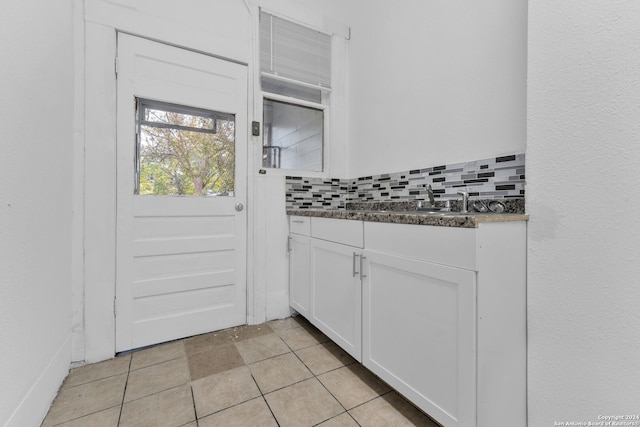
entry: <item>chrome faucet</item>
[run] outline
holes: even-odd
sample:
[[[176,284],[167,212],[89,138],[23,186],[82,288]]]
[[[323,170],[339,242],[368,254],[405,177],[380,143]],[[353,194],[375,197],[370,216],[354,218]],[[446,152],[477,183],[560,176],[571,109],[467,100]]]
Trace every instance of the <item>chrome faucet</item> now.
[[[418,200],[416,209],[419,210],[426,210],[426,209],[435,207],[435,199],[434,197],[432,188],[430,184],[427,187],[427,189],[428,205],[426,200]]]
[[[468,213],[468,192],[460,191],[458,191],[457,194],[462,195],[462,206],[459,212],[462,213]]]
[[[427,195],[431,206],[434,206],[435,202],[433,191],[431,186],[430,183],[427,187]]]

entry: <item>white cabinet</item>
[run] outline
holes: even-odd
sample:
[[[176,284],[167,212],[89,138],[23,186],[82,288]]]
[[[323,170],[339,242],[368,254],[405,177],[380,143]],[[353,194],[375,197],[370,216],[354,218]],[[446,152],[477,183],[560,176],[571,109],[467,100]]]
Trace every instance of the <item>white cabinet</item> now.
[[[303,316],[308,317],[310,314],[310,260],[309,256],[310,234],[310,217],[295,217],[293,216],[289,218],[289,224],[290,234],[288,238],[289,266],[289,292],[290,306]]]
[[[292,233],[289,237],[289,272],[290,276],[289,283],[290,283],[289,290],[290,306],[300,314],[308,318],[310,314],[310,237]]]
[[[369,222],[292,216],[290,220],[291,264],[291,291],[291,305],[340,346],[445,427],[491,427],[503,425],[526,426],[526,221],[480,223],[477,229]]]
[[[363,228],[363,221],[350,221],[312,217],[290,216],[289,252],[290,260],[290,306],[306,318],[315,326],[357,360],[361,362],[362,342],[361,312],[362,284],[360,270],[362,266]]]
[[[362,342],[361,329],[362,316],[361,311],[361,295],[360,258],[362,249],[319,239],[312,239],[310,247],[311,259],[311,289],[312,295],[311,322],[358,361],[361,361]]]
[[[364,333],[363,364],[431,416],[446,426],[472,426],[475,418],[475,383],[476,379],[475,358],[475,326],[476,274],[472,271],[380,253],[366,252],[367,274],[364,280],[363,303],[363,325]]]
[[[478,228],[472,229],[365,222],[365,258],[363,292],[363,364],[399,391],[445,427],[490,427],[502,425],[526,425],[526,222],[481,223]]]

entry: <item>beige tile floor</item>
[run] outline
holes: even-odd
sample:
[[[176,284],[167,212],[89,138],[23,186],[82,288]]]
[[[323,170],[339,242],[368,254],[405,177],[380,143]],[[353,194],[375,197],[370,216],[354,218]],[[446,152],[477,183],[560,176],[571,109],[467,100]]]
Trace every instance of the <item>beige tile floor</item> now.
[[[364,368],[301,317],[292,317],[255,326],[244,326],[197,336],[125,354],[110,360],[73,369],[62,386],[41,426],[88,427],[144,426],[149,427],[279,426],[283,427],[422,426],[433,427],[437,425]]]

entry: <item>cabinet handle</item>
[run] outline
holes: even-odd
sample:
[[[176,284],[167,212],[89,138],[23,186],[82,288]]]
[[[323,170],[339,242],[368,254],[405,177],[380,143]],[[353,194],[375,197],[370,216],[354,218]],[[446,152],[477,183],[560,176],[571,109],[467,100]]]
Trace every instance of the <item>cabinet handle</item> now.
[[[360,256],[360,277],[361,281],[362,279],[367,277],[367,275],[364,275],[363,272],[363,263],[366,258],[365,256],[361,255]]]
[[[287,245],[287,252],[290,253],[291,251],[291,241],[292,237],[290,236],[288,236]]]
[[[292,220],[293,223],[301,224],[305,222],[302,220]]]
[[[360,274],[360,273],[356,271],[356,259],[359,255],[355,252],[353,252],[353,265],[352,269],[353,275],[352,277],[356,277],[356,275]]]

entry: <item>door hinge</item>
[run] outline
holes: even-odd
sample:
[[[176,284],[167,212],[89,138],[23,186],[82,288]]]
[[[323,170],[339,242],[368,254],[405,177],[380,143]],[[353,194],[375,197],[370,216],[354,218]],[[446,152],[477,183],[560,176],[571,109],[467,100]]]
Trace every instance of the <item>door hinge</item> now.
[[[114,70],[116,78],[117,78],[118,74],[118,57],[115,57],[114,62]]]
[[[113,305],[114,318],[115,316],[116,318],[117,313],[117,309],[116,298],[114,298]]]

